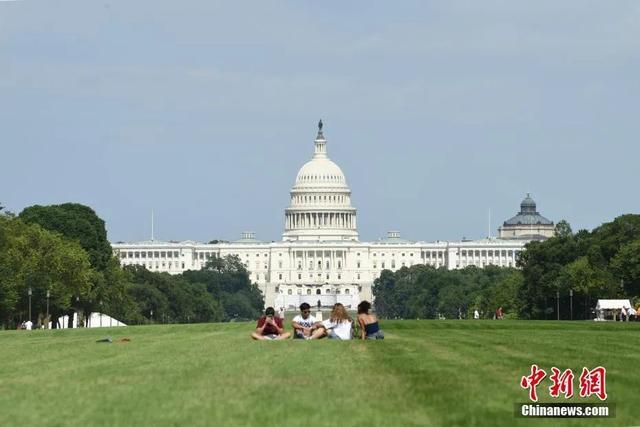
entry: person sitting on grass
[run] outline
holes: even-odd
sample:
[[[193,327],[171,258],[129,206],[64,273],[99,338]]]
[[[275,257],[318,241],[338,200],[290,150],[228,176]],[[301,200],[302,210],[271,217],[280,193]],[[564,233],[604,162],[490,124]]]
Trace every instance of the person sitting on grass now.
[[[344,306],[337,302],[333,307],[330,318],[321,323],[317,324],[317,329],[312,334],[310,339],[318,339],[326,336],[331,339],[348,340],[352,339],[353,335],[353,323]]]
[[[379,327],[378,320],[374,314],[370,314],[371,304],[367,301],[362,301],[357,308],[358,313],[357,317],[360,333],[360,339],[384,339],[384,335],[382,331]]]
[[[305,302],[300,305],[300,313],[294,317],[292,321],[292,325],[294,329],[293,339],[308,339],[316,328],[316,320],[314,316],[310,314],[311,310],[309,304]]]
[[[251,338],[258,340],[280,340],[289,338],[292,334],[284,331],[283,323],[283,319],[275,315],[275,311],[273,307],[268,307],[265,311],[265,315],[261,316],[258,321],[257,326],[255,331],[251,333]]]

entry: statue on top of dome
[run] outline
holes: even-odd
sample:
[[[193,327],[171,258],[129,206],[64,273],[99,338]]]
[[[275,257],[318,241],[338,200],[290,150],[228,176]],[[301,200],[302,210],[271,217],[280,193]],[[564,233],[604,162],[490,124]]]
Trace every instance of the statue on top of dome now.
[[[322,132],[323,124],[322,119],[320,119],[318,124],[318,128],[320,133]]]

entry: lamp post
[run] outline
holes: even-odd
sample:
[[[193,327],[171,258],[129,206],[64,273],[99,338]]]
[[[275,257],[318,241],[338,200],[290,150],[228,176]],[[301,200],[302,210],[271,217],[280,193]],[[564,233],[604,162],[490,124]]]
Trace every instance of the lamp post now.
[[[571,288],[569,292],[570,298],[570,319],[573,320],[573,307],[572,303],[573,295],[573,291]]]
[[[29,321],[31,321],[32,313],[31,299],[32,295],[32,289],[30,286],[28,289],[28,295],[29,313]]]
[[[153,311],[151,308],[150,313],[150,320],[153,321]]]
[[[557,290],[556,293],[557,305],[556,309],[557,313],[557,320],[560,320],[559,305],[559,290]]]
[[[47,300],[46,309],[46,320],[47,324],[46,328],[49,329],[49,304],[50,294],[50,290],[47,290],[46,296]]]

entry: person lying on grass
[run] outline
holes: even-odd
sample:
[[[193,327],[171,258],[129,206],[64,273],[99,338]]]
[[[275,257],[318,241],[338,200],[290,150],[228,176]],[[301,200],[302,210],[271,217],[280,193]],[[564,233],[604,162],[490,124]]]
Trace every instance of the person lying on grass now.
[[[318,329],[313,332],[310,339],[318,339],[326,336],[331,339],[350,340],[353,336],[353,323],[344,306],[340,303],[336,303],[333,308],[329,319],[317,324]]]
[[[362,301],[357,308],[358,313],[357,318],[359,326],[360,338],[363,339],[384,339],[384,335],[382,331],[379,327],[378,320],[374,314],[370,314],[371,304],[367,301]]]
[[[283,326],[283,319],[275,315],[275,311],[273,307],[269,307],[265,309],[265,314],[258,319],[256,330],[250,334],[252,338],[258,340],[280,340],[289,338],[292,335],[288,332],[285,332]]]
[[[316,320],[314,316],[310,314],[311,310],[309,304],[305,302],[300,305],[300,314],[295,316],[292,321],[292,324],[294,331],[293,339],[309,339],[313,331],[317,328],[316,324]]]

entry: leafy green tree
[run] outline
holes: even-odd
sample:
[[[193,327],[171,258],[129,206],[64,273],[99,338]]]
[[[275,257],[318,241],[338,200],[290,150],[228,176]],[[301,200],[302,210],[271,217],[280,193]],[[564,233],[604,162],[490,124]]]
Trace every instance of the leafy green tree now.
[[[67,203],[59,205],[44,206],[36,205],[26,208],[18,215],[25,223],[36,223],[48,230],[58,232],[70,239],[77,240],[89,255],[92,267],[99,271],[106,269],[113,254],[112,249],[108,240],[104,221],[88,206],[74,203]]]
[[[28,316],[28,288],[32,289],[32,320],[42,319],[46,309],[46,292],[50,292],[49,309],[50,316],[55,319],[72,305],[73,295],[84,295],[88,292],[91,269],[87,254],[77,243],[62,238],[59,234],[50,232],[35,224],[26,224],[19,219],[0,215],[0,312],[5,328]]]
[[[625,292],[629,295],[636,297],[640,297],[640,239],[622,245],[620,249],[611,261],[611,268],[615,275],[622,281]]]

